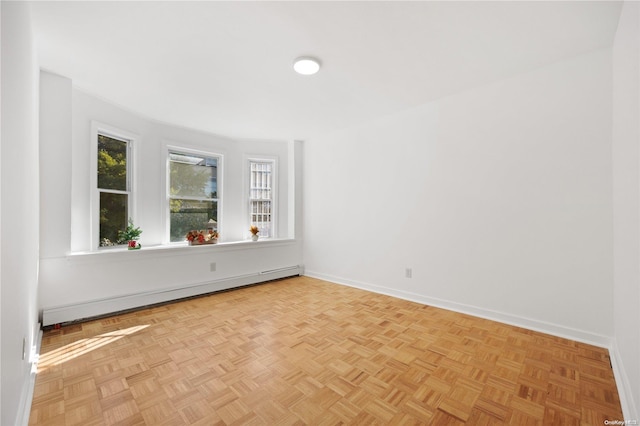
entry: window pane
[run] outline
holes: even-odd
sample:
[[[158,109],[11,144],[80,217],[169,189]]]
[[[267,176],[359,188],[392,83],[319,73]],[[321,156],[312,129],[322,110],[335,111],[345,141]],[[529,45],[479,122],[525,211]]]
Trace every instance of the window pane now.
[[[170,196],[178,196],[208,198],[217,198],[217,172],[218,162],[217,158],[210,158],[201,156],[176,153],[170,153]]]
[[[271,201],[254,201],[256,200],[250,202],[251,216],[251,225],[254,225],[258,227],[260,231],[260,235],[267,237],[272,236],[271,231],[272,222],[272,218]]]
[[[265,163],[251,162],[251,179],[250,188],[251,192],[250,197],[253,199],[271,199],[271,187],[272,163]]]
[[[100,192],[100,232],[99,237],[101,246],[109,245],[105,239],[114,244],[118,241],[118,231],[124,231],[128,223],[128,194],[119,194]]]
[[[98,188],[105,189],[111,189],[123,191],[127,191],[127,142],[115,139],[102,135],[98,135]]]
[[[170,242],[184,241],[187,233],[192,230],[205,230],[210,219],[217,221],[217,201],[198,201],[179,199],[170,199]]]

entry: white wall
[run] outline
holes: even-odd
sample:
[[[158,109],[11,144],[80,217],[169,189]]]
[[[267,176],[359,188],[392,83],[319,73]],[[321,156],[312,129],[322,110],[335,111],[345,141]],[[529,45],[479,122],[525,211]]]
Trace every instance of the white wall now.
[[[42,160],[40,166],[40,172],[43,177],[40,189],[40,203],[44,210],[40,217],[40,227],[43,238],[40,249],[40,257],[45,258],[55,257],[59,253],[69,249],[70,243],[71,216],[69,212],[71,204],[71,179],[72,163],[71,148],[72,138],[71,127],[72,117],[71,80],[64,77],[46,72],[40,72],[40,153]]]
[[[640,283],[639,82],[638,65],[639,9],[636,3],[625,3],[613,52],[606,50],[594,52],[375,121],[356,126],[304,143],[304,256],[307,274],[601,344],[615,336],[615,355],[629,401],[624,402],[630,418],[637,418],[640,401]],[[277,155],[285,160],[280,162],[281,196],[301,195],[286,177],[299,172],[300,150],[278,142],[236,141],[153,122],[73,89],[69,79],[43,72],[41,94],[41,146],[42,160],[41,229],[42,250],[41,306],[59,306],[201,283],[301,263],[299,240],[268,245],[214,247],[71,256],[67,253],[88,250],[88,170],[90,121],[94,119],[142,135],[139,214],[144,246],[162,243],[161,145],[165,140],[210,147],[226,154],[229,186],[225,200],[226,238],[242,239],[239,165],[244,154]],[[30,72],[21,72],[13,96],[5,94],[5,58],[14,54],[22,57],[11,68],[32,69],[31,47],[5,49],[5,34],[17,34],[23,44],[31,44],[28,25],[17,27],[25,19],[26,6],[2,4],[3,63],[2,201],[2,324],[19,310],[25,324],[18,330],[2,328],[2,424],[16,414],[14,402],[23,388],[26,367],[15,359],[16,342],[33,331],[33,285],[14,286],[15,278],[31,280],[37,269],[33,264],[34,247],[7,248],[17,229],[13,223],[36,222],[28,198],[35,185],[29,174],[18,192],[4,177],[24,172],[29,166],[13,160],[33,155],[33,85]],[[281,197],[281,236],[293,236],[293,227],[300,227],[300,210]],[[18,110],[20,119],[8,127],[5,100],[29,103]],[[25,146],[5,142],[12,132],[24,133]],[[18,209],[9,206],[16,198],[26,202]],[[209,272],[209,262],[217,261],[218,271]],[[413,278],[405,278],[405,268],[412,268]],[[14,25],[5,25],[8,13]]]
[[[57,307],[191,286],[301,264],[301,250],[299,241],[293,239],[294,219],[290,214],[289,203],[296,203],[290,193],[295,184],[295,174],[299,174],[299,165],[291,164],[292,141],[238,141],[153,121],[75,89],[69,79],[43,72],[41,81],[42,123],[51,131],[42,134],[43,156],[46,149],[48,161],[42,165],[43,186],[42,206],[40,302],[42,308]],[[93,120],[139,136],[136,153],[137,180],[135,224],[144,230],[140,239],[143,249],[139,252],[82,253],[91,250],[89,231],[90,216],[89,187],[91,126]],[[231,243],[205,247],[158,248],[165,240],[165,167],[164,148],[168,144],[199,148],[224,155],[221,224],[221,242]],[[249,237],[243,186],[246,184],[244,164],[247,155],[277,157],[279,169],[278,217],[279,235],[286,241],[234,243]],[[210,271],[210,262],[216,262],[216,271]]]
[[[606,345],[613,331],[611,157],[611,51],[602,49],[509,79],[475,89],[372,122],[365,123],[304,143],[304,258],[306,274],[336,281]],[[405,278],[405,268],[412,268],[412,278]]]
[[[71,227],[71,252],[91,250],[88,233],[90,215],[88,197],[90,191],[88,178],[90,167],[91,122],[95,120],[139,136],[136,164],[137,168],[137,214],[136,223],[144,230],[140,240],[143,246],[162,244],[165,237],[164,219],[161,215],[165,207],[164,196],[166,189],[164,185],[164,171],[163,144],[192,146],[224,155],[223,166],[223,179],[221,241],[237,241],[248,237],[248,223],[244,221],[243,154],[276,156],[279,160],[279,168],[284,172],[277,174],[280,178],[279,199],[279,228],[282,236],[288,236],[287,213],[288,193],[287,189],[288,143],[281,141],[238,141],[219,136],[168,125],[149,120],[78,90],[72,90],[73,118],[71,156],[72,162]],[[59,247],[57,253],[66,253],[70,248]]]
[[[2,94],[1,167],[1,192],[2,196],[1,213],[1,303],[1,412],[0,425],[15,425],[24,422],[29,411],[29,396],[31,373],[30,353],[37,340],[38,326],[37,296],[38,278],[38,193],[39,189],[38,152],[38,70],[31,28],[29,4],[21,2],[1,2],[1,33],[2,43],[1,90]],[[25,343],[26,359],[23,359],[23,338]]]
[[[640,101],[640,8],[637,2],[625,2],[622,11],[613,49],[613,137],[612,141],[613,163],[614,254],[614,353],[618,369],[617,380],[627,397],[625,414],[628,420],[639,418],[640,398],[640,308],[640,216]]]

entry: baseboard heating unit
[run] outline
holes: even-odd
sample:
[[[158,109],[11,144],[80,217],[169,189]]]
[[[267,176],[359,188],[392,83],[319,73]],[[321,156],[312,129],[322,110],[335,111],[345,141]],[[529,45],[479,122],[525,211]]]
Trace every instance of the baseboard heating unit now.
[[[153,291],[118,296],[55,307],[45,307],[42,312],[42,325],[45,327],[53,325],[83,320],[157,304],[206,294],[283,278],[299,275],[303,274],[303,268],[299,265],[281,268],[250,274],[238,276],[184,286]]]

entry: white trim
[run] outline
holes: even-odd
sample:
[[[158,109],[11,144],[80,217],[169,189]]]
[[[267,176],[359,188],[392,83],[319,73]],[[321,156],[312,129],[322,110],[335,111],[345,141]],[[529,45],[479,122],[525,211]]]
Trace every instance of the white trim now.
[[[17,424],[23,426],[28,426],[30,417],[37,373],[37,366],[41,345],[43,333],[38,323],[38,332],[36,340],[36,348],[30,353],[29,360],[31,367],[27,385],[24,389],[20,399],[17,416]]]
[[[138,160],[139,145],[141,140],[139,135],[96,121],[91,121],[90,150],[89,168],[90,196],[89,223],[90,251],[99,251],[99,191],[97,187],[97,157],[98,155],[97,144],[98,135],[100,134],[128,142],[127,174],[129,199],[128,200],[128,218],[132,219],[134,223],[137,223],[137,202]]]
[[[624,419],[627,420],[640,420],[640,413],[635,405],[633,398],[633,390],[627,374],[626,374],[622,360],[619,353],[616,339],[612,337],[609,350],[612,367],[618,392]]]
[[[533,319],[459,303],[447,300],[430,297],[414,293],[347,279],[314,271],[306,270],[305,275],[311,277],[390,296],[427,305],[462,313],[527,329],[600,347],[609,349],[611,345],[611,337]]]
[[[59,256],[46,258],[42,258],[41,261],[47,261],[57,259],[63,259],[70,262],[77,263],[100,263],[107,260],[120,262],[125,261],[137,262],[141,259],[182,256],[191,256],[195,253],[211,252],[216,254],[241,250],[250,250],[296,244],[298,240],[285,238],[286,239],[266,239],[255,242],[248,240],[224,242],[215,244],[189,246],[186,242],[169,244],[170,245],[143,246],[141,250],[129,250],[125,247],[93,252],[89,251],[85,252],[75,252],[69,253],[65,256]]]
[[[72,321],[80,320],[146,306],[210,293],[287,277],[298,275],[302,273],[301,265],[293,265],[276,269],[237,276],[217,280],[202,282],[196,282],[178,287],[146,292],[125,295],[102,299],[91,300],[69,305],[53,307],[47,307],[43,309],[43,325],[45,326]]]
[[[242,181],[243,193],[243,210],[245,233],[248,239],[250,239],[249,227],[251,222],[250,197],[251,168],[250,166],[251,162],[269,162],[273,164],[272,169],[271,184],[272,188],[271,207],[272,230],[270,238],[278,238],[278,223],[279,214],[278,203],[279,175],[278,171],[279,165],[279,156],[255,155],[245,154],[243,164],[243,177]]]
[[[413,293],[392,289],[312,271],[305,270],[303,274],[306,276],[394,297],[478,317],[511,325],[604,348],[608,350],[611,364],[623,414],[625,420],[640,420],[640,415],[632,397],[633,395],[631,384],[626,373],[614,338],[598,334],[520,316],[494,311],[450,301],[425,296]]]

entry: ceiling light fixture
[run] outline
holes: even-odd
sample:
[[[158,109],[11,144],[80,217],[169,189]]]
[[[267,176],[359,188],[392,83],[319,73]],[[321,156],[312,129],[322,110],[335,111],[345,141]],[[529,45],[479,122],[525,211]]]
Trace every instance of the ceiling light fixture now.
[[[311,57],[298,57],[294,62],[293,69],[298,73],[304,75],[312,75],[318,72],[320,68],[320,64],[319,60]]]

